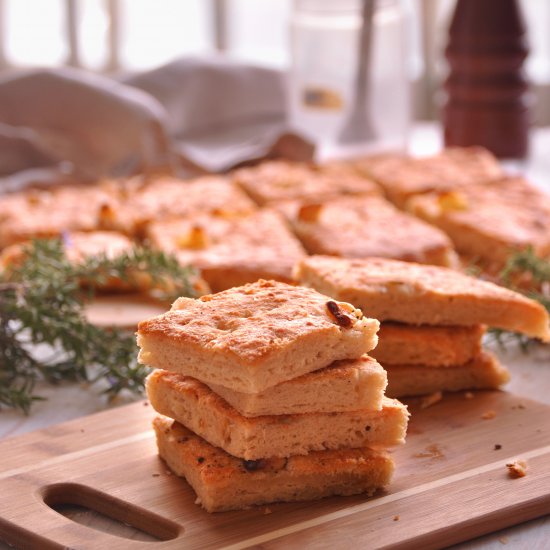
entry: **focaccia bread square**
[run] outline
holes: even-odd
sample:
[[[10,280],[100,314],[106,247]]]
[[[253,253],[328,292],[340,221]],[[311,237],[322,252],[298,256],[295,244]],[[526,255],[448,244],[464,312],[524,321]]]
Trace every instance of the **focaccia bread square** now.
[[[385,398],[380,411],[366,410],[324,413],[310,413],[287,415],[267,415],[250,418],[243,416],[207,386],[195,379],[156,369],[148,378],[146,386],[148,398],[154,409],[161,414],[176,420],[213,445],[221,448],[230,454],[248,460],[254,460],[266,457],[285,457],[323,450],[364,447],[385,449],[403,443],[405,439],[408,417],[407,408],[399,402]]]
[[[341,197],[326,201],[307,203],[297,201],[281,203],[276,206],[289,220],[296,234],[310,254],[323,254],[351,258],[384,257],[437,265],[454,266],[459,263],[450,240],[442,231],[408,214],[398,210],[381,196],[358,196],[356,197]]]
[[[93,257],[104,256],[110,259],[114,259],[130,252],[133,248],[133,243],[128,237],[120,233],[111,231],[70,232],[64,231],[61,241],[66,258],[75,265],[81,264]],[[23,263],[26,257],[26,250],[30,242],[12,244],[0,253],[0,269],[8,272]],[[104,291],[110,291],[125,290],[129,288],[128,283],[117,277],[107,277],[101,284],[95,283],[93,285]],[[149,277],[143,276],[143,283],[138,286],[144,289],[149,287]],[[82,284],[88,284],[88,281],[82,281]]]
[[[378,346],[369,353],[384,365],[398,365],[402,364],[413,365],[421,365],[433,367],[452,367],[465,364],[475,357],[480,351],[485,328],[483,325],[464,326],[442,326],[414,325],[390,322],[383,322],[378,333]]]
[[[214,292],[216,292],[262,279],[271,279],[287,282],[292,281],[292,270],[297,261],[306,255],[300,243],[290,231],[282,218],[275,212],[264,210],[248,214],[231,216],[212,214],[195,215],[171,221],[158,221],[151,224],[147,231],[147,237],[152,246],[173,254],[185,265],[190,264],[197,267]]]
[[[371,180],[358,174],[355,169],[343,163],[332,162],[320,165],[283,161],[266,161],[256,166],[237,170],[232,175],[232,179],[241,187],[260,205],[264,205],[283,200],[294,199],[317,200],[343,195],[374,194],[380,194],[380,188]]]
[[[394,462],[386,452],[367,449],[348,449],[313,452],[304,456],[293,456],[286,458],[266,458],[255,461],[246,461],[232,456],[221,449],[213,446],[175,421],[159,416],[153,422],[160,455],[175,474],[185,478],[197,495],[197,503],[210,512],[246,509],[254,505],[282,502],[314,500],[335,495],[348,495],[364,493],[368,496],[389,484],[394,470]]]
[[[388,379],[388,387],[387,394],[392,397],[400,397],[432,394],[439,391],[458,391],[474,389],[497,389],[508,382],[510,378],[508,370],[489,352],[482,351],[468,363],[451,368],[438,368],[416,365],[387,365]]]
[[[204,176],[190,180],[184,180],[168,176],[160,177],[142,178],[132,185],[127,185],[131,189],[117,206],[108,210],[104,210],[102,219],[103,227],[118,230],[134,236],[143,237],[147,226],[155,220],[167,220],[202,213],[213,213],[221,217],[239,215],[255,211],[257,208],[253,201],[239,188],[223,176]]]
[[[62,235],[62,242],[64,250],[68,260],[75,264],[80,264],[90,257],[101,256],[105,256],[110,259],[113,259],[132,250],[134,244],[126,235],[112,231],[67,232]],[[3,250],[0,256],[0,265],[7,267],[18,264],[25,258],[25,247],[29,242],[12,245]]]
[[[384,190],[387,197],[402,209],[410,197],[432,191],[444,192],[464,188],[469,186],[494,180],[503,177],[504,173],[496,158],[486,149],[479,147],[471,147],[463,148],[455,147],[446,149],[435,155],[424,157],[409,157],[401,155],[378,155],[358,160],[355,164],[360,172],[376,181]]]
[[[32,190],[0,197],[0,249],[13,244],[29,241],[34,238],[45,238],[60,237],[65,231],[86,232],[101,229],[101,212],[103,208],[110,208],[117,204],[116,194],[108,187],[101,185],[89,185],[65,184],[42,190]]]
[[[440,228],[447,233],[453,242],[458,252],[466,256],[481,261],[491,272],[502,268],[511,254],[529,247],[540,257],[547,257],[550,253],[550,196],[531,185],[523,179],[510,177],[487,184],[475,185],[449,193],[432,193],[412,198],[407,207],[416,215]]]
[[[353,411],[362,409],[381,410],[387,379],[385,370],[371,357],[365,355],[358,359],[338,361],[327,367],[301,376],[274,386],[260,393],[252,394],[232,390],[216,384],[209,384],[210,388],[219,395],[241,414],[248,417],[268,415],[300,414],[304,413]]]
[[[379,321],[363,317],[362,313],[349,304],[339,303],[313,290],[272,281],[259,281],[254,283],[215,294],[204,296],[196,300],[180,298],[167,313],[141,322],[138,327],[138,343],[141,347],[140,361],[147,365],[194,377],[206,383],[218,384],[244,393],[257,393],[282,382],[327,366],[337,360],[357,358],[376,346]]]
[[[111,260],[120,259],[125,255],[131,255],[135,244],[126,235],[113,231],[92,231],[88,232],[64,232],[61,241],[66,258],[72,263],[76,265],[82,264],[94,257],[105,257]],[[80,282],[83,287],[88,287],[92,286],[104,292],[150,291],[156,287],[166,289],[171,288],[172,282],[168,280],[160,281],[155,281],[148,273],[129,267],[125,278],[110,276],[92,281],[83,278]],[[0,253],[0,269],[8,272],[24,262],[26,255],[26,248],[31,243],[22,243],[9,246]],[[210,289],[207,283],[195,273],[190,273],[188,276],[194,296],[198,296],[209,293]]]
[[[300,283],[340,300],[347,301],[362,309],[365,314],[383,321],[396,321],[419,325],[455,325],[468,326],[480,324],[520,333],[546,341],[550,339],[548,312],[541,304],[513,291],[444,267],[430,266],[378,258],[352,260],[322,256],[313,256],[304,259],[296,266],[295,277]]]

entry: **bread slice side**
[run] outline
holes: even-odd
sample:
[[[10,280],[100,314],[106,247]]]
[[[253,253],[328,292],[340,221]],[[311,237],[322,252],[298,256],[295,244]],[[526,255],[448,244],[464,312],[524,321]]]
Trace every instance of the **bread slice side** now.
[[[287,415],[263,416],[247,419],[205,385],[191,377],[184,377],[164,371],[155,371],[147,379],[147,393],[151,404],[156,411],[181,423],[215,446],[220,447],[230,454],[248,460],[254,460],[266,457],[286,457],[321,450],[364,447],[379,448],[388,448],[404,442],[408,420],[407,408],[396,400],[385,399],[381,411],[364,410],[335,413],[314,413]]]
[[[385,389],[387,385],[387,375],[379,363],[365,354],[361,358],[334,362],[331,366],[301,376],[274,386],[260,393],[252,394],[234,391],[217,384],[207,384],[210,388],[224,399],[241,414],[248,417],[268,415],[300,414],[304,413],[352,411],[362,409],[381,410]]]
[[[334,495],[348,495],[364,493],[368,496],[389,484],[394,470],[393,460],[386,452],[371,450],[367,448],[314,452],[305,456],[293,456],[286,459],[268,458],[257,461],[243,461],[210,444],[178,423],[165,417],[157,417],[153,423],[160,455],[175,474],[185,478],[197,495],[197,503],[210,512],[246,509],[254,505],[282,502],[314,500]]]
[[[441,391],[457,391],[473,389],[497,389],[508,382],[510,378],[509,371],[491,354],[487,352],[481,352],[476,358],[464,365],[451,368],[439,368],[411,365],[387,366],[389,380],[387,394],[393,397],[399,397],[423,395]]]

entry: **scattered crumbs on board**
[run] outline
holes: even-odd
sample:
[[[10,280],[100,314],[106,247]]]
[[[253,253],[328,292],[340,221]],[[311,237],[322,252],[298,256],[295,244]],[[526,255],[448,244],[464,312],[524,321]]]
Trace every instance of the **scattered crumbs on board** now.
[[[425,409],[432,406],[442,400],[443,395],[441,391],[438,391],[426,396],[422,399],[420,403],[420,407],[421,409]]]
[[[525,461],[521,459],[518,459],[513,462],[505,464],[508,469],[509,478],[510,477],[515,479],[520,478],[525,476],[527,472],[527,465]]]
[[[495,411],[493,410],[489,410],[482,414],[481,417],[482,419],[487,420],[494,419],[497,415]]]
[[[438,446],[437,444],[433,444],[426,447],[424,451],[422,451],[413,455],[414,458],[427,458],[436,459],[445,458],[444,454]]]
[[[400,520],[400,516],[399,515],[395,515],[394,517],[393,515],[393,521],[398,521]]]

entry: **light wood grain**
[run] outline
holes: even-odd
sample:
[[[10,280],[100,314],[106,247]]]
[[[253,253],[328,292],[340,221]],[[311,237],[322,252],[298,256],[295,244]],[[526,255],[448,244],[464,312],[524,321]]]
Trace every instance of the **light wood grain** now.
[[[550,512],[550,433],[545,429],[550,407],[501,392],[481,392],[469,401],[462,395],[446,396],[443,401],[425,410],[412,407],[413,415],[407,444],[394,452],[398,468],[394,482],[387,492],[372,499],[357,497],[327,499],[313,503],[280,504],[253,510],[210,515],[194,504],[195,496],[185,481],[170,475],[158,457],[150,427],[153,410],[141,402],[0,443],[0,538],[22,547],[56,548],[60,545],[85,549],[175,548],[242,548],[260,545],[264,548],[312,547],[317,548],[357,547],[434,548],[449,545]],[[126,539],[87,528],[64,517],[44,504],[44,498],[63,504],[84,505],[166,540],[153,543]],[[528,461],[528,476],[514,480],[507,476],[506,462],[520,456]],[[482,419],[483,414],[492,409],[497,415],[491,420]]]

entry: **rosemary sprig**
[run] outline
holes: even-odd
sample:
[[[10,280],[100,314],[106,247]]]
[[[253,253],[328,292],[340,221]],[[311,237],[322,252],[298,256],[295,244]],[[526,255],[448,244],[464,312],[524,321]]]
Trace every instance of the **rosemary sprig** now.
[[[539,257],[535,254],[532,247],[528,247],[527,249],[517,252],[510,257],[500,275],[500,279],[508,286],[513,284],[514,278],[528,276],[534,284],[541,285],[550,282],[550,261]]]
[[[66,259],[62,242],[56,239],[35,241],[26,248],[23,262],[7,272],[0,273],[0,406],[15,408],[28,413],[35,400],[42,399],[35,392],[36,383],[41,380],[54,384],[64,381],[83,381],[92,383],[103,379],[107,384],[106,392],[111,398],[126,389],[139,394],[143,389],[143,382],[148,370],[137,362],[137,351],[134,334],[118,329],[103,329],[90,324],[84,316],[84,303],[93,293],[94,286],[116,277],[131,287],[143,288],[145,284],[153,283],[156,293],[166,300],[180,295],[195,296],[191,281],[194,271],[190,268],[180,266],[176,259],[161,252],[137,247],[130,252],[113,259],[102,256],[91,258],[77,266]],[[82,292],[81,281],[86,283],[89,290]]]
[[[537,257],[531,246],[510,256],[505,266],[498,276],[498,283],[539,302],[550,312],[550,260]],[[497,329],[490,329],[490,335],[498,345],[504,348],[510,342],[518,344],[523,351],[527,351],[533,341],[526,336]]]

